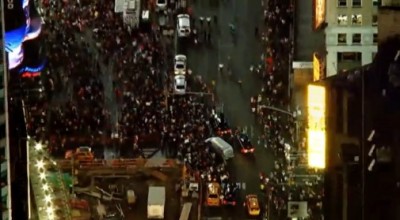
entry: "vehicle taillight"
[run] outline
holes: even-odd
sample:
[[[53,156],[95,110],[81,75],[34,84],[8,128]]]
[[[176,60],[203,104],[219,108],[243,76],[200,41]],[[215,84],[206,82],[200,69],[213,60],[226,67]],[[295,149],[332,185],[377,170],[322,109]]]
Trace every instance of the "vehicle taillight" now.
[[[232,203],[234,207],[236,205],[236,201],[234,201]]]
[[[253,148],[249,150],[251,151],[249,152],[254,152],[255,149]]]
[[[227,204],[227,201],[225,200],[223,200],[223,204]]]

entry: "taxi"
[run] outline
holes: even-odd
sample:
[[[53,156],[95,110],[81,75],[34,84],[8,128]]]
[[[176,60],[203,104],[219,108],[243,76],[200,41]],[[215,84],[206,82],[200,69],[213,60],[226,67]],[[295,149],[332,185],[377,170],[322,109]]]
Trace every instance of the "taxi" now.
[[[220,206],[221,204],[221,197],[220,199],[221,193],[221,187],[219,183],[213,182],[214,183],[209,183],[207,187],[206,198],[206,205],[209,206]]]
[[[84,146],[77,148],[75,152],[71,150],[70,150],[65,153],[65,159],[72,159],[72,158],[79,161],[93,161],[94,159],[94,155],[90,147]]]
[[[245,206],[247,210],[247,214],[250,216],[259,216],[260,214],[260,207],[257,195],[251,194],[246,196]]]

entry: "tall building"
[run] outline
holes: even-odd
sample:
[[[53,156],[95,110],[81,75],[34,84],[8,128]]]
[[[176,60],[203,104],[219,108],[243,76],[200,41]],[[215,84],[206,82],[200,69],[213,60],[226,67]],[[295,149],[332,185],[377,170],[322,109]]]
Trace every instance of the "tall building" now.
[[[332,76],[343,70],[347,70],[371,63],[377,51],[378,33],[377,24],[378,26],[378,8],[379,0],[326,0],[326,13],[325,18],[326,26],[325,30],[326,58],[326,76]]]
[[[3,80],[5,71],[5,65],[4,58],[3,54],[5,53],[4,48],[1,48],[0,65],[0,109],[0,155],[1,171],[0,175],[1,197],[1,201],[2,219],[5,220],[11,219],[11,193],[10,178],[9,153],[7,148],[6,135],[5,99],[4,88],[4,84]],[[0,40],[3,42],[3,34],[2,32]],[[3,15],[3,11],[0,11],[2,17]],[[0,27],[4,24],[2,21]],[[3,43],[0,44],[3,45]]]

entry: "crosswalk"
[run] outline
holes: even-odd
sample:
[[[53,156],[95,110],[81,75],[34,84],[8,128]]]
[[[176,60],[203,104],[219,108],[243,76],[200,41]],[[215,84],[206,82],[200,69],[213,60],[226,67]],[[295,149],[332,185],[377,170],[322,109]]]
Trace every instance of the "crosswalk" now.
[[[238,189],[242,190],[246,190],[246,182],[236,182],[235,184],[238,188]],[[222,188],[224,188],[224,186],[222,183]]]

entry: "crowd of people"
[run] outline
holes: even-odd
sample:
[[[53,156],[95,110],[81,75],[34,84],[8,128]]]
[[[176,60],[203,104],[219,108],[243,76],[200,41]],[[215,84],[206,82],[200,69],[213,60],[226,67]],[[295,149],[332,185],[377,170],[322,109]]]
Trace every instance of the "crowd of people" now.
[[[47,39],[49,58],[48,71],[56,76],[54,93],[67,93],[65,100],[50,103],[41,107],[28,124],[28,132],[34,136],[43,140],[51,140],[51,146],[54,151],[61,152],[68,150],[66,137],[89,137],[92,142],[99,136],[112,137],[112,133],[116,132],[121,154],[128,157],[143,156],[143,148],[147,145],[161,146],[163,152],[170,157],[176,157],[185,163],[191,172],[196,172],[204,181],[213,181],[226,182],[229,176],[224,163],[219,163],[215,152],[211,152],[204,140],[213,133],[209,120],[211,116],[217,112],[216,108],[208,103],[208,97],[188,96],[176,96],[168,94],[168,70],[172,61],[167,59],[166,47],[163,43],[160,29],[154,26],[148,30],[133,31],[124,24],[122,17],[114,13],[113,3],[106,4],[102,1],[74,3],[59,1],[46,2],[43,5],[46,22],[43,32]],[[286,110],[291,104],[287,93],[290,56],[293,52],[293,40],[290,35],[294,7],[292,1],[269,0],[264,13],[266,29],[261,36],[266,50],[262,59],[263,63],[256,67],[251,67],[251,71],[258,72],[264,83],[259,95],[252,98],[252,110],[261,123],[263,133],[258,139],[258,145],[269,149],[275,156],[274,170],[261,178],[266,187],[266,194],[278,214],[287,215],[287,200],[309,200],[309,214],[316,220],[322,209],[323,186],[318,174],[307,170],[299,170],[303,155],[297,160],[292,159],[293,152],[305,152],[305,142],[296,140],[296,116],[267,108],[271,105]],[[112,74],[112,90],[118,105],[117,112],[112,112],[106,104],[105,83],[100,74]],[[192,87],[200,88],[200,92],[209,93],[212,89],[200,78],[194,78]],[[296,172],[303,172],[316,178],[299,179],[295,177]],[[199,33],[204,33],[204,41],[210,38],[206,24],[200,24],[205,29]],[[111,121],[111,114],[118,114],[116,122]],[[103,66],[110,67],[111,71],[106,73]],[[52,99],[60,99],[57,94]]]
[[[210,152],[204,141],[210,133],[209,120],[211,113],[216,110],[208,103],[211,97],[183,96],[168,95],[168,76],[167,69],[170,68],[172,60],[166,60],[166,50],[161,39],[161,30],[156,26],[148,30],[137,30],[133,31],[124,24],[122,17],[114,13],[112,4],[103,4],[99,2],[83,2],[79,5],[62,2],[45,2],[45,20],[49,20],[44,33],[50,41],[50,71],[58,73],[59,93],[68,91],[67,87],[71,84],[70,93],[66,101],[47,107],[51,120],[41,126],[48,129],[45,133],[53,137],[52,145],[56,150],[65,151],[65,137],[89,136],[92,140],[101,135],[109,136],[113,132],[117,132],[121,156],[131,157],[143,156],[143,148],[147,145],[160,145],[165,154],[170,157],[176,157],[185,162],[191,171],[201,171],[199,175],[205,179],[220,180],[222,175],[225,180],[228,175],[223,164],[217,162],[215,153]],[[113,92],[118,104],[118,119],[114,131],[110,118],[111,112],[105,104],[105,82],[101,80],[102,66],[111,66]],[[209,88],[200,77],[189,80],[193,87],[199,88],[199,92],[210,93]],[[60,143],[58,138],[64,139]]]
[[[290,30],[293,26],[293,16],[294,8],[293,1],[289,0],[285,1],[269,0],[265,6],[264,15],[264,19],[266,27],[262,36],[262,41],[266,49],[262,57],[262,63],[256,67],[250,67],[250,70],[258,74],[263,79],[263,86],[259,95],[251,98],[251,108],[261,123],[262,127],[263,133],[258,140],[258,144],[263,146],[271,151],[274,155],[275,159],[273,171],[269,174],[261,174],[260,178],[262,190],[265,192],[273,211],[276,215],[285,216],[292,207],[287,207],[288,201],[308,201],[308,208],[307,212],[311,219],[322,219],[322,211],[323,182],[320,175],[315,171],[311,171],[305,166],[306,150],[306,140],[300,137],[301,135],[296,133],[299,129],[296,128],[299,115],[290,111],[290,98],[288,92],[288,81],[289,65],[293,56],[293,47],[294,42]],[[274,109],[269,107],[274,105]]]

